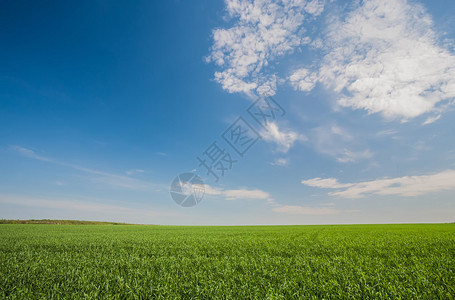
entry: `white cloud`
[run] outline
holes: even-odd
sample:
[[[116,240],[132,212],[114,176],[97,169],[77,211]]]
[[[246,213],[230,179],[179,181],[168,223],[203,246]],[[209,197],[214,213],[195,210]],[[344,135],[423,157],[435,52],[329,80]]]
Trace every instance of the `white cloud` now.
[[[271,199],[270,194],[264,191],[257,189],[250,190],[245,188],[239,189],[227,189],[215,188],[209,185],[205,185],[205,194],[210,195],[221,196],[228,200],[253,200],[251,199],[267,200]]]
[[[273,165],[280,166],[285,166],[289,164],[289,159],[287,158],[279,158],[275,159],[271,164]]]
[[[451,190],[455,189],[455,170],[447,170],[442,172],[428,175],[412,176],[406,176],[402,177],[381,179],[356,183],[339,183],[336,179],[332,178],[323,179],[317,178],[302,181],[303,184],[314,187],[323,188],[338,189],[338,191],[330,192],[329,195],[333,196],[337,196],[345,198],[362,198],[369,195],[395,195],[409,197],[422,195],[447,190]]]
[[[223,70],[215,72],[215,80],[222,84],[223,89],[231,93],[240,92],[250,94],[255,91],[260,94],[264,93],[275,94],[277,79],[275,74],[265,75],[262,71],[276,58],[293,52],[295,48],[310,41],[304,34],[303,24],[306,18],[319,15],[324,9],[323,0],[280,0],[276,1],[264,0],[226,0],[226,9],[230,17],[235,20],[235,24],[229,29],[220,28],[213,30],[213,44],[207,58],[207,62],[213,62]]]
[[[315,179],[303,180],[300,182],[308,186],[322,188],[332,188],[330,189],[344,188],[352,186],[354,184],[343,184],[338,182],[337,179],[333,178],[321,179],[323,178],[313,178]]]
[[[427,125],[432,123],[440,119],[441,118],[441,114],[437,114],[439,115],[429,117],[421,124],[423,125]]]
[[[215,188],[209,185],[205,185],[205,194],[215,196],[222,197],[226,200],[260,200],[265,201],[268,205],[272,207],[272,211],[280,213],[303,215],[331,215],[348,212],[355,212],[353,211],[336,209],[334,203],[324,203],[319,206],[311,207],[309,206],[283,205],[279,203],[267,192],[257,189],[229,189]]]
[[[315,207],[299,206],[283,205],[285,206],[280,206],[273,208],[273,211],[282,213],[300,215],[332,215],[339,214],[341,211],[331,207]]]
[[[224,194],[227,200],[246,199],[268,199],[271,197],[268,193],[261,190],[255,190],[239,189],[237,190],[225,190],[223,194]]]
[[[280,129],[276,123],[270,122],[267,127],[267,130],[261,130],[261,137],[266,141],[275,143],[277,146],[277,151],[287,153],[297,140],[307,140],[304,136],[299,134],[296,132],[289,129]]]
[[[399,118],[404,121],[432,111],[439,111],[441,106],[455,97],[455,56],[448,50],[439,45],[438,37],[432,27],[432,19],[420,5],[402,0],[368,0],[362,2],[362,5],[349,14],[346,19],[333,22],[324,42],[327,53],[318,69],[311,73],[305,68],[295,71],[289,78],[292,85],[297,89],[304,91],[312,89],[317,81],[339,93],[338,105],[357,109],[364,109],[371,113],[380,113],[387,118]],[[423,124],[434,122],[434,117]]]
[[[357,161],[372,158],[373,154],[370,150],[356,151],[352,151],[348,149],[343,149],[340,156],[336,158],[338,162],[346,163],[349,162],[355,162]]]
[[[318,80],[317,74],[316,74],[312,72],[308,69],[302,68],[303,69],[299,69],[292,74],[289,78],[290,81],[292,86],[296,89],[298,89],[302,91],[311,91],[315,86]]]
[[[376,133],[376,137],[382,137],[386,136],[395,135],[399,132],[398,131],[394,129],[389,129],[381,131],[380,131]]]

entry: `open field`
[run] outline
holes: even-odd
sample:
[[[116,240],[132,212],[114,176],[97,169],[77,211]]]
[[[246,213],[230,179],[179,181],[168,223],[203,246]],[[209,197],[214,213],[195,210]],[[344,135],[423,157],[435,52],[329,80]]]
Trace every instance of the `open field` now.
[[[396,298],[413,299],[420,298],[443,299],[455,299],[455,224],[407,225],[292,226],[221,227],[137,226],[82,225],[66,226],[58,225],[0,224],[0,299],[87,298],[129,298],[240,299],[275,299],[324,298],[329,299]]]

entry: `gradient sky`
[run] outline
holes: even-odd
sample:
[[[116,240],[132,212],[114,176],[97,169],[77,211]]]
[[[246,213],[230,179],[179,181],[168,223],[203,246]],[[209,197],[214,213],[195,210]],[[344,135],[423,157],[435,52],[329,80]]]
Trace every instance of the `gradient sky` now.
[[[223,1],[21,1],[2,1],[0,14],[0,219],[80,219],[155,224],[304,224],[422,222],[455,222],[455,2],[451,0],[421,1],[387,0],[346,1],[302,0],[264,1],[229,0]],[[177,174],[196,171],[205,181],[205,196],[198,206],[184,208],[174,203],[169,194],[169,186]],[[262,137],[241,157],[223,140],[222,135],[241,115]],[[217,182],[197,161],[214,141],[237,161]],[[270,95],[287,112],[262,128],[248,115],[247,108],[262,94]]]

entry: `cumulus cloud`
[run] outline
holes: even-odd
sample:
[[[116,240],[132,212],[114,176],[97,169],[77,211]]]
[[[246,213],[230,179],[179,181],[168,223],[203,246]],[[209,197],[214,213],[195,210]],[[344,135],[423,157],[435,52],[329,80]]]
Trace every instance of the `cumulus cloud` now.
[[[300,90],[301,91],[311,91],[315,86],[318,80],[318,77],[316,73],[312,72],[308,69],[304,68],[301,68],[294,72],[289,78],[290,81],[292,86],[296,89]]]
[[[406,120],[438,109],[436,105],[453,100],[455,93],[455,55],[439,45],[438,36],[433,30],[431,18],[420,5],[402,0],[367,0],[344,20],[333,22],[325,40],[325,49],[328,53],[316,70],[310,71],[306,68],[296,70],[289,78],[292,85],[297,89],[304,91],[310,90],[319,82],[339,93],[338,105],[358,109],[364,109],[371,113],[380,113],[387,118],[398,118]],[[425,123],[431,123],[434,118]]]
[[[242,92],[249,94],[256,92],[260,94],[266,93],[274,95],[276,89],[277,79],[276,74],[263,72],[266,67],[276,58],[293,52],[296,47],[310,42],[303,27],[305,20],[310,16],[317,16],[324,10],[323,0],[280,0],[276,1],[264,0],[225,0],[228,16],[236,21],[233,26],[227,29],[221,28],[213,30],[213,44],[207,57],[207,62],[214,62],[222,70],[215,72],[215,80],[221,84],[229,93]]]
[[[330,192],[329,195],[333,196],[337,196],[345,198],[362,198],[371,195],[394,195],[410,197],[415,196],[442,191],[455,189],[455,170],[447,170],[435,174],[415,176],[406,176],[394,178],[389,178],[353,183],[339,183],[337,179],[333,178],[329,178],[325,179],[317,178],[302,181],[302,184],[313,187],[332,189],[337,189],[337,191]]]

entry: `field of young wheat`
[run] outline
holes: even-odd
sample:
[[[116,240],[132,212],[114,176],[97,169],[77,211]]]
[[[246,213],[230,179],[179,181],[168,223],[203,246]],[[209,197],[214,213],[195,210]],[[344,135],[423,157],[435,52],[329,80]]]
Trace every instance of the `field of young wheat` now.
[[[132,225],[65,225],[1,224],[0,229],[0,299],[94,298],[149,299],[356,299],[368,298],[413,299],[419,298],[455,299],[455,224],[409,225],[288,226],[219,227],[148,226]]]

